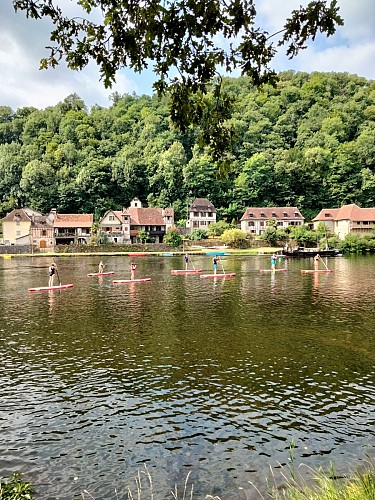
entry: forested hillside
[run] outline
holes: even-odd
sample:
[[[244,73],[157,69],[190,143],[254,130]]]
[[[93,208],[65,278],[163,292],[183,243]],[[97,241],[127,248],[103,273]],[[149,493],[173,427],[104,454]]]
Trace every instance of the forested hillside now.
[[[279,74],[280,79],[276,87],[266,86],[260,91],[252,87],[246,78],[229,78],[224,81],[225,88],[235,94],[237,99],[236,111],[231,120],[237,134],[231,153],[231,170],[226,177],[217,175],[217,167],[206,151],[197,145],[197,131],[192,129],[184,136],[175,131],[170,121],[167,101],[148,96],[113,95],[109,108],[95,107],[88,109],[77,95],[68,96],[64,101],[46,109],[22,108],[15,111],[5,105],[0,106],[0,216],[14,208],[27,205],[46,213],[53,207],[60,212],[91,212],[98,218],[108,208],[119,209],[136,196],[150,206],[174,206],[177,220],[186,217],[186,205],[195,197],[208,197],[218,209],[220,218],[239,219],[247,206],[298,206],[306,218],[313,216],[323,207],[336,207],[353,201],[363,207],[375,205],[375,82],[357,76],[339,73],[286,73]]]

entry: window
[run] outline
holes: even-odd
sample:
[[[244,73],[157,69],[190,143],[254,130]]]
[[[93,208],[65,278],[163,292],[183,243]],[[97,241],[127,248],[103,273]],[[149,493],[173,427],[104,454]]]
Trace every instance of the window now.
[[[327,217],[331,217],[331,214],[329,213],[325,213],[324,216]]]
[[[264,221],[260,221],[260,227],[264,227],[265,226],[265,222]]]
[[[254,215],[255,214],[251,213],[250,212],[249,217],[254,217]]]
[[[297,212],[295,212],[294,215],[296,217],[300,217],[300,214]]]
[[[275,212],[272,212],[272,217],[274,218],[278,217],[277,216]]]
[[[251,227],[255,226],[255,222],[253,221],[249,221],[248,224],[249,227]]]
[[[20,226],[20,221],[17,221],[16,224],[18,226]]]
[[[110,221],[114,221],[114,216],[113,215],[109,215],[109,219]]]
[[[42,236],[46,236],[47,234],[47,232],[44,228],[42,231]]]
[[[367,225],[370,223],[367,221],[363,221],[363,225]]]
[[[21,235],[21,231],[19,230],[17,230],[16,233],[17,236],[20,236]]]
[[[263,212],[259,215],[262,217],[265,217],[265,214]]]
[[[288,213],[286,212],[284,212],[283,215],[284,217],[288,217]]]
[[[208,217],[212,217],[214,215],[210,212],[208,212],[207,215]]]

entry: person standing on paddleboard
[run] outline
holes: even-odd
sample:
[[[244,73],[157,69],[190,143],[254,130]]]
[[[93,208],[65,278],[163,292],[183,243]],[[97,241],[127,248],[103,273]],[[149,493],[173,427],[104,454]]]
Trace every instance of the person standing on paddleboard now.
[[[276,267],[276,256],[274,252],[271,257],[271,270],[274,271],[276,270],[275,265]]]
[[[188,270],[189,257],[190,256],[186,253],[184,257],[185,265],[185,270]]]
[[[105,266],[101,260],[99,264],[98,271],[99,273],[103,273],[104,272],[104,268]]]
[[[218,273],[217,272],[217,256],[214,256],[212,260],[213,264],[214,274]]]
[[[319,254],[316,254],[314,258],[314,270],[315,272],[318,271],[319,267],[319,258],[320,258]]]
[[[56,262],[52,262],[49,268],[49,282],[48,286],[51,287],[55,285],[53,285],[54,281],[54,276],[56,275],[57,271],[57,267],[55,263]]]
[[[137,267],[135,263],[133,261],[131,264],[131,280],[134,280],[135,278],[135,271]]]

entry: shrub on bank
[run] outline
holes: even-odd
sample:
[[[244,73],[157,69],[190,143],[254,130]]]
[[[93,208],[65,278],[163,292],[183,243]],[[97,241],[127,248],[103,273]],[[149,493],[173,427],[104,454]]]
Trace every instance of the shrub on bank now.
[[[31,485],[28,481],[23,481],[20,473],[16,472],[9,479],[5,479],[0,482],[0,500],[32,500],[34,497],[34,493],[33,489]]]

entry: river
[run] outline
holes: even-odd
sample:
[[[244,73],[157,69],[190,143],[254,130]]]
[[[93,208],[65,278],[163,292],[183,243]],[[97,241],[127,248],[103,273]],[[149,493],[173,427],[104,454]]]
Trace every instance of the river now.
[[[286,259],[287,272],[263,273],[258,269],[270,267],[268,256],[224,256],[218,269],[237,273],[233,279],[201,279],[199,275],[173,276],[170,270],[183,268],[182,257],[136,257],[138,277],[151,277],[151,282],[114,285],[112,279],[129,278],[130,257],[105,256],[106,270],[115,271],[115,276],[87,278],[87,273],[96,272],[101,256],[56,257],[61,282],[75,284],[72,289],[28,294],[28,287],[47,286],[49,257],[0,259],[0,349],[2,364],[0,372],[0,472],[3,477],[18,469],[34,485],[38,499],[82,499],[82,491],[96,499],[126,499],[129,487],[135,497],[137,472],[145,483],[150,472],[155,499],[172,498],[171,492],[177,484],[180,498],[188,475],[188,489],[194,487],[194,499],[214,494],[224,499],[261,498],[251,482],[264,494],[267,478],[279,485],[282,479],[279,472],[287,472],[290,443],[295,442],[294,466],[308,476],[309,469],[333,463],[339,476],[364,465],[366,457],[375,458],[375,256],[324,259],[332,274],[302,275],[299,270],[313,268],[312,259]],[[211,257],[194,256],[193,265],[212,272]]]

